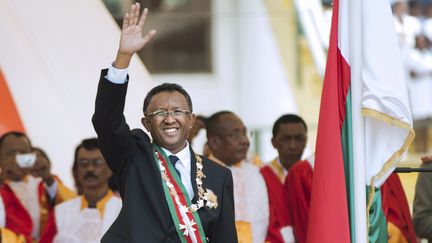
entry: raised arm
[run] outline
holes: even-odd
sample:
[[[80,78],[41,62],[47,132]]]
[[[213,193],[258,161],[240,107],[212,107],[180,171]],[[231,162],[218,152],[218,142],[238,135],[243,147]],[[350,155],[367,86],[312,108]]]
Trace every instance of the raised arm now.
[[[116,68],[120,69],[124,69],[128,67],[131,59],[133,55],[144,47],[152,38],[157,32],[153,29],[143,36],[143,28],[148,12],[147,8],[144,9],[142,14],[140,18],[140,4],[135,2],[131,7],[129,12],[125,14],[123,22],[120,41],[116,59],[113,65]]]
[[[127,124],[123,113],[124,109],[127,89],[127,79],[117,74],[125,72],[125,70],[117,70],[127,68],[134,53],[142,49],[155,34],[155,30],[152,30],[144,36],[142,30],[148,12],[145,8],[140,18],[140,5],[137,3],[132,5],[129,12],[125,15],[116,59],[109,71],[103,70],[101,74],[96,98],[95,111],[92,120],[95,129],[98,136],[98,140],[101,150],[109,165],[115,174],[119,173],[125,164],[126,159],[134,144],[129,126]]]

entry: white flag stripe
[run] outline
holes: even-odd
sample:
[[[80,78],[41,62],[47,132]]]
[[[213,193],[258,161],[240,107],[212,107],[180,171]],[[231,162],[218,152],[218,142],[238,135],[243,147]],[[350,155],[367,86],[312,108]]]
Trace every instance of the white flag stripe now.
[[[366,180],[369,185],[373,177],[375,179],[374,186],[380,187],[385,181],[408,148],[409,144],[413,137],[411,112],[409,107],[408,92],[401,57],[394,26],[391,9],[388,0],[364,0],[362,8],[362,28],[363,58],[362,67],[363,95],[362,100],[365,118],[365,144]]]
[[[367,242],[368,236],[366,206],[366,164],[364,163],[365,159],[364,128],[364,121],[361,113],[362,103],[362,94],[363,86],[361,79],[363,47],[361,39],[362,37],[362,14],[361,10],[363,1],[355,1],[341,0],[345,5],[349,5],[345,10],[347,15],[349,12],[349,21],[343,21],[349,23],[349,28],[346,28],[346,33],[349,33],[351,74],[351,88],[352,124],[353,146],[352,151],[353,155],[354,183],[354,201],[355,205],[354,209],[355,221],[352,234],[355,233],[355,243]]]
[[[351,12],[349,8],[353,6],[355,6],[348,0],[340,0],[339,2],[338,25],[338,47],[341,54],[344,58],[345,61],[350,65],[351,65],[351,57],[350,53],[351,51],[349,47],[353,45],[350,42],[351,33],[350,32],[352,28],[351,25],[351,19],[355,18],[354,17],[354,16],[355,15],[349,14]],[[353,10],[353,14],[356,13]]]
[[[349,0],[339,0],[338,45],[341,54],[350,67],[351,75],[351,90],[353,133],[354,184],[355,208],[355,242],[367,242],[367,230],[365,185],[371,185],[373,179],[373,185],[379,187],[383,184],[408,148],[413,138],[412,119],[408,101],[407,87],[392,17],[390,6],[387,0],[365,0],[361,1]]]

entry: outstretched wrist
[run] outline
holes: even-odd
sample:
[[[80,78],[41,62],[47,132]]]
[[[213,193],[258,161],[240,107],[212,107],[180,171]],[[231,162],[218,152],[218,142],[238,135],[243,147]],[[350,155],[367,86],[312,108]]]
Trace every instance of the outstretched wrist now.
[[[132,58],[132,54],[128,54],[122,53],[119,51],[117,54],[117,56],[113,64],[113,67],[119,69],[125,69],[129,66],[131,58]]]

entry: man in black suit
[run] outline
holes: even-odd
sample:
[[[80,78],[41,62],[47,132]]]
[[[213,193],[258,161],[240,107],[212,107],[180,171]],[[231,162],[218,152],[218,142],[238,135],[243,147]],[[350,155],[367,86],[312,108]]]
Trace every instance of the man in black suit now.
[[[147,8],[140,17],[140,6],[136,2],[124,18],[117,58],[108,70],[102,70],[99,84],[93,121],[101,149],[119,184],[119,191],[123,201],[123,206],[117,219],[103,237],[102,242],[132,242],[137,243],[147,242],[151,243],[164,242],[220,242],[226,243],[237,242],[234,217],[233,185],[231,171],[194,153],[186,140],[195,118],[190,97],[182,87],[176,84],[162,84],[152,89],[147,95],[144,101],[142,124],[152,135],[153,141],[140,129],[130,130],[123,114],[128,81],[127,71],[132,55],[141,49],[157,33],[153,29],[143,37],[142,29],[147,15]]]

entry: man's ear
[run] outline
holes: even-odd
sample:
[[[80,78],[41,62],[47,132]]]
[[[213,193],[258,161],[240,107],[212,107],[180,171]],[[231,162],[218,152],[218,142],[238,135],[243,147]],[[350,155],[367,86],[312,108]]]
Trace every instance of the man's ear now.
[[[193,112],[191,115],[190,113],[190,117],[191,121],[190,124],[190,128],[191,130],[195,122],[196,116]]]
[[[212,137],[208,137],[207,143],[211,151],[214,151],[218,149],[221,143],[220,139],[218,138],[220,137],[214,136],[210,136]]]
[[[144,116],[141,120],[141,122],[148,132],[150,132],[150,126],[151,128],[150,121],[145,117]]]
[[[274,148],[276,148],[276,141],[275,137],[272,137],[271,140],[271,142]]]

